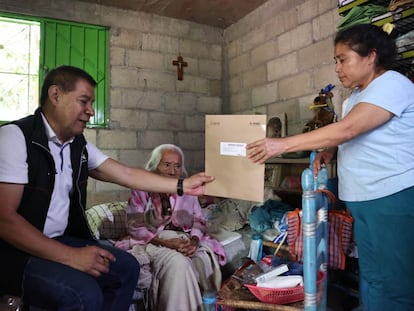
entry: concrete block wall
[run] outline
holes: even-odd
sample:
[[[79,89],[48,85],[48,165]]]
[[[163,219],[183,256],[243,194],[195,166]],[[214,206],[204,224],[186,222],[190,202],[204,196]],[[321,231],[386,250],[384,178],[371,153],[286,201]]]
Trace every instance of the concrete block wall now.
[[[225,30],[159,16],[74,1],[56,0],[0,0],[0,11],[47,17],[101,25],[110,27],[110,74],[109,127],[104,129],[87,129],[85,133],[88,140],[94,143],[111,157],[132,166],[143,166],[154,146],[163,143],[175,143],[183,148],[187,158],[187,165],[191,172],[204,170],[204,114],[231,113],[265,113],[270,117],[284,112],[288,116],[288,135],[300,132],[304,124],[312,116],[308,106],[322,87],[329,83],[336,84],[334,101],[339,110],[345,92],[339,85],[334,71],[332,39],[339,19],[336,0],[271,0]],[[107,183],[97,182],[91,179],[88,187],[88,206],[114,200],[125,200],[128,196],[128,189]],[[176,68],[172,63],[180,53],[189,66],[184,68],[184,81],[177,81]]]
[[[282,113],[287,113],[288,135],[300,133],[305,123],[313,116],[308,107],[321,89],[329,83],[336,84],[333,99],[338,113],[341,109],[341,104],[344,98],[344,91],[339,82],[334,71],[333,50],[333,39],[340,17],[337,11],[337,0],[270,0],[235,24],[224,30],[224,53],[223,64],[224,80],[229,82],[224,85],[223,98],[223,111],[229,113],[256,113],[267,114],[269,118]]]
[[[110,27],[110,72],[109,127],[104,129],[88,129],[85,133],[87,138],[113,158],[132,166],[143,166],[147,160],[151,150],[160,143],[173,143],[182,147],[186,156],[187,167],[191,173],[204,170],[204,115],[222,113],[222,30],[189,22],[143,13],[117,9],[105,6],[64,0],[0,0],[0,11],[53,18],[100,25]],[[130,190],[112,184],[97,182],[91,179],[88,186],[88,206],[112,200],[125,200],[128,196]],[[171,64],[180,54],[188,64],[184,69],[184,81],[177,81],[177,67]]]

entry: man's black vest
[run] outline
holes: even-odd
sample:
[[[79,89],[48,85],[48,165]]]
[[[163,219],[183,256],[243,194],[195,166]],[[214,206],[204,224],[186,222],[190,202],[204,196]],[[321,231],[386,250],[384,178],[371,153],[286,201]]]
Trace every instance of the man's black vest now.
[[[26,141],[28,170],[28,184],[25,185],[22,199],[17,211],[22,216],[34,226],[43,232],[54,186],[56,170],[54,161],[48,146],[48,142],[42,117],[39,108],[34,115],[12,122],[21,128]],[[73,182],[72,191],[68,194],[70,198],[70,204],[68,224],[64,234],[87,239],[94,239],[89,227],[85,215],[86,198],[88,171],[88,156],[86,148],[86,141],[83,135],[78,135],[70,145]],[[21,284],[24,267],[30,255],[21,251],[0,239],[0,293],[21,295]]]

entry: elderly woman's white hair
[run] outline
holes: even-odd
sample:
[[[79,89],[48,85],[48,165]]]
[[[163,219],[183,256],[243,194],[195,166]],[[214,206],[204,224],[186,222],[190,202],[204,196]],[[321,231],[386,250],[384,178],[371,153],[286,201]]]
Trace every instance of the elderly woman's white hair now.
[[[187,177],[188,175],[187,171],[185,167],[185,161],[184,154],[181,148],[173,144],[162,144],[153,149],[150,158],[146,164],[145,169],[152,172],[156,172],[158,166],[162,158],[163,153],[166,151],[172,151],[176,152],[180,155],[181,159],[182,171],[182,175],[183,177]]]

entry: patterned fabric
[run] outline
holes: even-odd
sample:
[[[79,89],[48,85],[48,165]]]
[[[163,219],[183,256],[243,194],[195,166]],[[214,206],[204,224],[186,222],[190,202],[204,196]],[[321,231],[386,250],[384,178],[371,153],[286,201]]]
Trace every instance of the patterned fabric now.
[[[145,245],[153,238],[165,229],[166,225],[171,223],[176,227],[182,228],[180,230],[187,233],[192,237],[197,235],[201,242],[207,243],[214,252],[218,255],[220,264],[224,265],[227,260],[223,245],[218,241],[207,234],[207,222],[201,209],[197,196],[183,195],[184,196],[173,195],[169,196],[170,203],[172,210],[172,215],[163,215],[162,204],[159,195],[137,190],[131,190],[131,194],[128,205],[126,209],[127,217],[127,224],[128,234],[132,237],[126,246],[123,241],[118,241],[115,246],[128,250],[130,246],[136,244]]]
[[[126,211],[127,201],[123,202],[111,202],[93,206],[86,211],[87,219],[92,232],[97,239],[120,239],[124,237],[127,233]]]
[[[329,266],[334,269],[345,269],[346,258],[346,254],[348,254],[350,248],[350,244],[352,236],[352,231],[353,219],[348,212],[337,210],[333,210],[328,213],[329,233],[328,232],[329,241],[328,246]]]
[[[345,211],[341,210],[330,210],[328,213],[328,226],[329,230],[328,237],[328,266],[332,269],[345,269],[346,255],[349,251],[352,234],[353,217]],[[287,240],[291,259],[299,262],[303,262],[303,241],[301,211],[298,209],[292,211],[287,214],[288,222],[288,235]]]

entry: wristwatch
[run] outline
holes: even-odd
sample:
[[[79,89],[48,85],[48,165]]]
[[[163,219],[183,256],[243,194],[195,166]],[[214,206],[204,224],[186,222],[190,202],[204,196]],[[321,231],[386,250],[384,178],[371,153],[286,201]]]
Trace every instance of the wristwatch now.
[[[183,180],[184,180],[183,178],[179,178],[177,184],[177,192],[178,196],[182,196],[184,194],[183,187]]]

